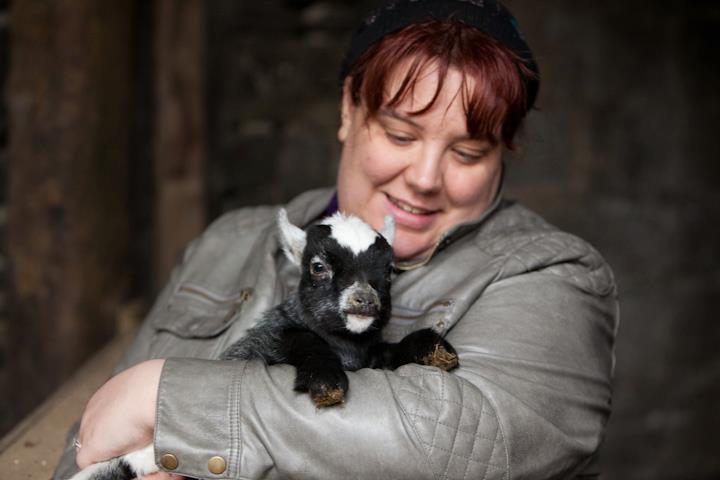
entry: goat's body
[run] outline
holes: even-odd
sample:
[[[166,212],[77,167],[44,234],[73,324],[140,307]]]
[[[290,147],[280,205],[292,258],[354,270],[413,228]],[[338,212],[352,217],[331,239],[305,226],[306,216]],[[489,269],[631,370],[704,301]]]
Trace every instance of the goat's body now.
[[[318,322],[306,321],[307,313],[304,313],[298,296],[295,294],[287,300],[266,313],[261,321],[254,327],[248,330],[243,337],[223,352],[220,360],[248,360],[259,359],[270,365],[282,363],[291,363],[288,348],[288,334],[301,330],[311,332],[327,343],[330,349],[337,355],[344,371],[352,371],[375,365],[370,353],[373,346],[381,342],[380,331],[376,329],[366,332],[361,335],[347,334],[343,332],[329,332],[312,326]]]

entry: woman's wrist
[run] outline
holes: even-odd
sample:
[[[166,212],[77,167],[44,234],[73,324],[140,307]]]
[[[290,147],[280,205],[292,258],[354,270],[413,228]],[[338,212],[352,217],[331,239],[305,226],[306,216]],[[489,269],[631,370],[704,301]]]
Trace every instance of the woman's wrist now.
[[[154,430],[156,419],[156,410],[160,379],[165,361],[164,359],[154,359],[140,363],[138,366],[144,370],[137,378],[142,381],[141,387],[145,399],[139,403],[143,406],[143,410],[139,414],[143,425],[152,433]]]
[[[143,362],[128,369],[113,377],[95,392],[88,403],[82,418],[78,438],[80,446],[76,456],[76,462],[82,468],[94,463],[127,453],[141,448],[153,441],[159,381],[165,361],[160,358]]]

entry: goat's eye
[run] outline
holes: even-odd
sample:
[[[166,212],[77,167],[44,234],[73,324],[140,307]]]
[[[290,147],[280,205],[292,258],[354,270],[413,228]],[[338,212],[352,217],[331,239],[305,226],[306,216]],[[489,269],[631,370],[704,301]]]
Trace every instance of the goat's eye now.
[[[325,265],[319,262],[313,262],[310,267],[311,273],[315,275],[319,275],[327,271]]]

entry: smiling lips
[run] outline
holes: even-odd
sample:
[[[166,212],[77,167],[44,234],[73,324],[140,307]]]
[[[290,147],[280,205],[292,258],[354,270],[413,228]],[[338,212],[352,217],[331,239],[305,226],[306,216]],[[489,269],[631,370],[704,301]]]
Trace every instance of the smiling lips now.
[[[398,199],[386,193],[385,195],[392,204],[406,212],[417,215],[429,215],[437,212],[440,210],[431,210],[413,206]]]
[[[438,209],[432,210],[423,208],[409,204],[397,198],[385,193],[387,204],[397,223],[415,229],[422,229],[427,227],[433,221],[434,215],[442,211]]]

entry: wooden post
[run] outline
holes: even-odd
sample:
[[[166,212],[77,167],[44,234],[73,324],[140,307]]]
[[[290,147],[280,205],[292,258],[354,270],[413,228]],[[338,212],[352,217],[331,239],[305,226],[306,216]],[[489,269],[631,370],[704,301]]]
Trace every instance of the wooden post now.
[[[155,280],[157,288],[164,284],[186,245],[202,231],[206,222],[205,176],[206,144],[205,87],[206,8],[204,0],[158,0],[156,4],[156,94],[157,108],[155,118],[155,163],[156,181]]]
[[[130,92],[131,2],[99,2],[95,0],[56,1],[12,1],[9,19],[11,38],[11,64],[7,95],[10,126],[8,174],[8,249],[12,278],[11,326],[13,390],[2,393],[19,419],[114,333],[114,316],[127,288],[127,191],[126,186]]]

